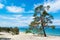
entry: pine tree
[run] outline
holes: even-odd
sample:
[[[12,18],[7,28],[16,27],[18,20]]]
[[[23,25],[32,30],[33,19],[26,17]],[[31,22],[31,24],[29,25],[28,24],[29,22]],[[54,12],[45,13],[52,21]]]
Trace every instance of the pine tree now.
[[[46,38],[46,34],[45,29],[49,27],[55,28],[55,26],[53,25],[48,25],[53,22],[52,21],[51,19],[54,19],[52,15],[47,12],[48,9],[49,11],[50,6],[46,6],[46,7],[42,5],[39,6],[35,8],[35,12],[33,16],[34,17],[34,21],[32,21],[30,25],[29,24],[30,28],[28,28],[34,32],[35,30],[37,33],[41,33],[43,30],[43,34]],[[32,30],[35,29],[34,31]]]

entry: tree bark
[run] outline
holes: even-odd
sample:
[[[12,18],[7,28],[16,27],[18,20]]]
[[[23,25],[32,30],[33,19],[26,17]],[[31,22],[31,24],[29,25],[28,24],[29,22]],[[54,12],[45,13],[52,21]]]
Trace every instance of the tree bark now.
[[[46,36],[46,35],[44,27],[44,17],[42,15],[41,20],[41,24],[44,36],[45,38]]]
[[[44,26],[42,26],[43,28],[44,37],[46,37],[47,36],[45,32]]]

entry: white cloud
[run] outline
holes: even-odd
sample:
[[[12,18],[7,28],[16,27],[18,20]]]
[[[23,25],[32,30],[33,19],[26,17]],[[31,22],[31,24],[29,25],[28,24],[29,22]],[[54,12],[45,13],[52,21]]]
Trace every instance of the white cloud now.
[[[1,22],[0,20],[0,26],[5,27],[22,27],[29,26],[27,24],[20,22],[11,22],[3,21]]]
[[[53,25],[60,25],[60,19],[56,19],[54,20],[53,21]]]
[[[19,26],[17,27],[22,26],[28,26],[31,22],[31,20],[32,22],[34,17],[30,16],[26,16],[18,15],[12,15],[12,17],[4,16],[0,15],[0,19],[4,19],[2,20],[4,21],[0,20],[0,26],[9,26],[7,27],[12,26]],[[28,20],[28,18],[29,18],[29,19]]]
[[[52,20],[52,24],[49,23],[49,25],[51,25],[60,26],[60,19],[54,19],[56,20]]]
[[[25,8],[14,6],[8,6],[6,7],[7,11],[15,13],[34,13],[34,11],[33,10],[25,11]]]
[[[22,15],[11,15],[16,18],[22,17]]]
[[[60,10],[60,0],[55,0],[46,2],[45,3],[44,5],[50,5],[50,10],[48,11],[53,12],[58,12],[56,11]]]
[[[8,26],[9,27],[9,26],[18,26],[18,27],[27,26],[32,22],[34,17],[31,16],[22,16],[22,15],[12,15],[14,17],[2,16],[0,15],[0,26]],[[60,25],[60,19],[55,19],[55,20],[54,19],[52,25]],[[4,19],[4,20],[1,20],[1,19]],[[6,20],[5,20],[6,19]]]
[[[60,11],[60,0],[51,0],[53,1],[49,0],[51,1],[47,0],[49,1],[44,1],[44,4],[42,5],[46,6],[49,5],[50,7],[49,12],[54,12],[54,13],[58,11],[59,9]],[[40,3],[36,4],[34,4],[34,8],[35,8],[40,5],[42,4]]]
[[[3,19],[10,19],[8,20],[12,19],[16,19],[13,17],[4,16],[0,15],[0,18]]]
[[[16,13],[20,13],[24,12],[25,9],[21,7],[13,6],[7,6],[6,9],[10,12]]]
[[[0,4],[0,8],[1,10],[4,6],[1,2]]]

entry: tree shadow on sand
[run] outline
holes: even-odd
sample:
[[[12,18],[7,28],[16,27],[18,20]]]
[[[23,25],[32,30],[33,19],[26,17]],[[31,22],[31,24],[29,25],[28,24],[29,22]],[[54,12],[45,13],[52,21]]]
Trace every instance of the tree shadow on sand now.
[[[11,38],[0,38],[0,40],[11,40]]]

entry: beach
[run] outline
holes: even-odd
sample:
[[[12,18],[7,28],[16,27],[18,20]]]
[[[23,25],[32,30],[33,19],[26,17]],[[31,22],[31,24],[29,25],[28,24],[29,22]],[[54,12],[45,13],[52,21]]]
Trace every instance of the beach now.
[[[11,38],[11,40],[60,40],[60,37],[58,36],[47,36],[47,37],[35,36],[33,34],[29,33],[27,34],[23,32],[20,32],[19,35],[13,35],[9,33],[4,32],[0,32],[0,38]]]

